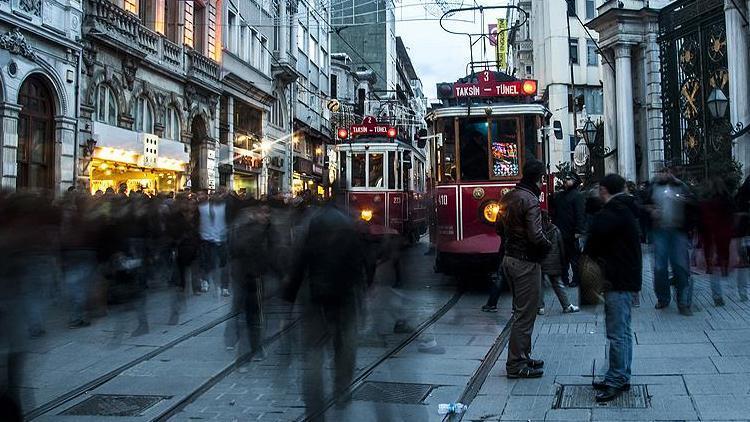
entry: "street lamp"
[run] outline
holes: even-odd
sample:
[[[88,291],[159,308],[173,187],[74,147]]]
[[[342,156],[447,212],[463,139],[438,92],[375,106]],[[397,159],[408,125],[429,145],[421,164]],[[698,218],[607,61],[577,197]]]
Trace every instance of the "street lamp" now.
[[[729,104],[729,100],[722,90],[716,87],[710,93],[706,103],[710,113],[713,118],[718,120],[724,118]],[[729,139],[733,140],[738,138],[750,131],[750,126],[744,128],[744,124],[740,122],[733,126],[730,120],[730,126],[728,134]]]
[[[584,139],[587,144],[593,144],[597,133],[597,128],[589,116],[583,127],[582,132]]]

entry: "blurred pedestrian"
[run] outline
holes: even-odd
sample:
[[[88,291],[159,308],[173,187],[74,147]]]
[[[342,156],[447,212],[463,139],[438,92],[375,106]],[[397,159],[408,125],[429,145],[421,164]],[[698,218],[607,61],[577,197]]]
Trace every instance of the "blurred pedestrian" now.
[[[736,274],[740,300],[744,302],[748,300],[747,290],[748,278],[750,278],[750,176],[748,176],[738,191],[735,197],[736,212],[735,221],[735,232],[734,234],[737,239],[738,256],[740,260]]]
[[[303,393],[308,415],[316,415],[324,410],[324,394],[322,370],[324,363],[324,348],[330,339],[334,344],[334,394],[341,398],[353,379],[355,367],[356,347],[357,310],[364,287],[364,253],[360,235],[351,219],[337,202],[341,202],[343,194],[336,192],[331,200],[313,215],[306,231],[290,282],[285,294],[287,300],[294,301],[304,281],[308,287],[305,293],[308,299],[303,312],[303,342],[308,368],[305,372]],[[324,420],[321,415],[312,420]]]
[[[607,402],[615,399],[624,391],[629,390],[633,349],[631,326],[631,311],[633,292],[640,292],[642,281],[642,258],[637,213],[632,197],[625,193],[625,180],[619,175],[609,174],[600,181],[599,188],[600,196],[604,204],[603,209],[595,216],[589,229],[589,235],[585,250],[586,255],[601,263],[605,280],[605,317],[607,338],[609,342],[609,368],[603,380],[592,384],[597,391],[596,402]]]
[[[541,213],[539,197],[541,193],[541,180],[545,170],[544,164],[534,159],[524,163],[522,179],[513,190],[502,197],[497,225],[497,232],[504,241],[504,255],[502,267],[506,280],[512,292],[514,312],[511,327],[506,368],[508,378],[537,378],[543,375],[543,361],[531,358],[531,338],[537,313],[542,278],[540,261],[552,246],[542,230]]]
[[[567,269],[567,263],[564,256],[565,251],[562,236],[559,230],[551,221],[549,215],[546,211],[542,211],[542,224],[545,235],[551,243],[551,248],[541,262],[542,280],[542,284],[544,284],[545,279],[549,282],[562,308],[563,313],[574,313],[580,311],[579,307],[571,303],[565,292],[562,279],[563,268]],[[540,295],[540,302],[537,313],[540,315],[545,315],[544,291],[543,286]]]
[[[228,238],[229,252],[233,286],[233,309],[240,312],[245,321],[250,349],[253,360],[263,360],[266,354],[263,346],[265,323],[263,308],[263,278],[268,272],[271,260],[270,254],[273,243],[271,225],[270,211],[267,203],[248,203],[239,207],[232,223]],[[226,346],[231,347],[239,340],[240,347],[246,343],[239,336],[239,324],[228,324],[230,331]],[[245,355],[241,349],[239,355]],[[241,371],[247,369],[242,366]]]
[[[722,178],[715,176],[707,181],[700,202],[700,233],[707,273],[710,274],[712,296],[715,306],[724,306],[724,302],[722,288],[722,284],[729,276],[730,245],[732,236],[734,213],[734,201]],[[741,288],[739,294],[743,294]]]
[[[222,296],[229,296],[229,290],[228,257],[226,244],[227,234],[228,212],[225,192],[218,192],[210,197],[206,191],[200,191],[198,195],[198,208],[200,243],[201,292],[208,292],[210,282],[215,282],[214,277],[218,276]]]
[[[689,241],[688,232],[692,227],[694,216],[694,204],[692,195],[689,189],[683,182],[673,175],[668,167],[664,166],[654,180],[647,198],[647,208],[651,214],[653,224],[652,233],[654,248],[654,289],[657,299],[656,309],[663,309],[668,307],[671,301],[669,271],[670,265],[674,276],[676,292],[676,299],[679,311],[682,315],[689,316],[693,314],[691,308],[692,304],[693,288],[690,278],[689,267]]]
[[[564,259],[562,277],[563,284],[574,287],[580,283],[580,274],[578,270],[578,259],[580,255],[580,245],[579,240],[585,232],[585,204],[584,197],[580,191],[581,181],[575,173],[567,173],[563,182],[563,190],[555,194],[554,203],[554,223],[561,233],[564,246]],[[568,275],[572,271],[572,278]]]

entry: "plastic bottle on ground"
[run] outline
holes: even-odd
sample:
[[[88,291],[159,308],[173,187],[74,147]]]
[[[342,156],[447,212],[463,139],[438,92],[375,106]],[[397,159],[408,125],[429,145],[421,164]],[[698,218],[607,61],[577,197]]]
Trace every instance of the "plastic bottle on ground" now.
[[[438,409],[438,413],[442,415],[447,414],[460,414],[464,412],[467,408],[467,406],[461,403],[449,403],[447,404],[439,404]]]

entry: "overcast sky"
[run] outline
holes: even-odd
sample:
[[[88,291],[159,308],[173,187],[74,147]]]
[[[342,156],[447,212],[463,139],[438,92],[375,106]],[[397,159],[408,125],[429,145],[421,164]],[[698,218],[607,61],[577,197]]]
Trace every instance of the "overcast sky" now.
[[[451,82],[466,75],[466,66],[470,60],[469,43],[467,35],[456,35],[445,32],[440,26],[437,5],[429,0],[404,0],[396,4],[396,32],[403,40],[416,71],[422,82],[428,99],[436,99],[436,82]],[[484,12],[484,26],[479,13],[463,12],[455,17],[463,22],[450,22],[450,29],[478,33],[490,23],[496,22],[497,17],[505,17],[506,9],[497,9]],[[490,60],[493,56],[493,52],[488,45],[486,59],[480,58],[483,49],[478,45],[475,49],[475,60]],[[493,5],[507,4],[506,0],[480,1],[479,4]],[[455,9],[462,0],[446,0],[452,2]],[[474,2],[465,1],[467,6]],[[430,4],[425,8],[426,3]]]

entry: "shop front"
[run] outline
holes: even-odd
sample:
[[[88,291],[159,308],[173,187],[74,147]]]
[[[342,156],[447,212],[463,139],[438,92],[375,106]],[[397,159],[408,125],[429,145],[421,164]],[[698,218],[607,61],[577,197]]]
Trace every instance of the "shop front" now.
[[[175,192],[184,189],[188,179],[186,169],[190,156],[181,142],[158,138],[156,135],[135,132],[120,128],[94,122],[94,136],[97,141],[89,168],[89,179],[90,191],[93,195],[98,191],[105,192],[109,187],[118,192],[123,186],[127,192],[142,191],[150,195]]]
[[[301,195],[303,192],[308,191],[313,195],[323,197],[325,196],[325,191],[322,182],[323,167],[310,160],[300,157],[295,157],[293,165],[292,192],[295,196]]]
[[[259,184],[260,175],[262,170],[262,159],[260,154],[241,148],[234,148],[233,171],[232,175],[234,190],[240,195],[249,198],[253,198],[257,199],[260,195]]]
[[[283,192],[283,180],[285,172],[284,166],[285,164],[285,160],[283,156],[279,154],[272,153],[269,157],[267,166],[268,176],[268,191],[269,195],[273,196],[279,193]]]

